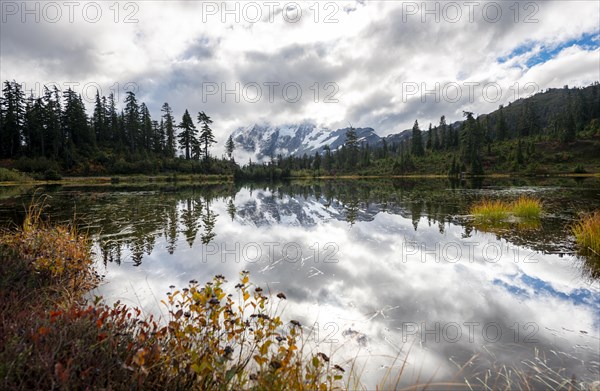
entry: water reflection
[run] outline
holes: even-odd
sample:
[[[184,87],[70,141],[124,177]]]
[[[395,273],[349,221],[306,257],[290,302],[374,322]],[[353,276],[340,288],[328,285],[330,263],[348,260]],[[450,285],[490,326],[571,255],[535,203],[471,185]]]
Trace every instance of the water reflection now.
[[[192,278],[203,282],[220,273],[232,279],[242,270],[249,269],[253,280],[271,292],[284,291],[289,299],[285,312],[302,321],[306,333],[321,351],[348,359],[358,356],[366,361],[364,380],[381,378],[396,355],[403,360],[410,347],[408,376],[447,379],[476,353],[480,357],[464,371],[473,374],[501,364],[516,365],[523,359],[535,359],[536,351],[545,356],[549,364],[582,379],[598,374],[600,287],[574,255],[573,241],[566,228],[578,213],[600,207],[599,180],[574,181],[566,178],[554,183],[502,182],[465,183],[440,180],[285,183],[273,185],[240,184],[139,188],[115,187],[45,189],[51,196],[47,212],[55,221],[75,218],[94,240],[96,252],[107,282],[99,291],[112,300],[120,299],[153,311],[160,311],[159,301],[169,285],[183,286]],[[490,196],[513,199],[524,193],[531,193],[542,199],[548,211],[537,223],[523,226],[517,222],[501,227],[481,227],[467,213],[473,201]],[[18,221],[21,215],[18,205],[27,204],[30,193],[0,197],[0,219]]]

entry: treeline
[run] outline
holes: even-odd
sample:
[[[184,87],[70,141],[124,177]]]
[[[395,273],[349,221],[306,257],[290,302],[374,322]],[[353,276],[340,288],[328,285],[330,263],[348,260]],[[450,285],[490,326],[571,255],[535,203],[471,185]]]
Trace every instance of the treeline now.
[[[384,138],[381,145],[373,146],[359,141],[353,128],[347,132],[345,144],[335,151],[325,146],[322,152],[310,155],[284,157],[280,155],[271,158],[269,162],[259,163],[250,162],[239,171],[236,176],[249,179],[262,178],[275,179],[288,176],[323,175],[399,175],[418,174],[481,175],[494,172],[510,172],[530,174],[542,174],[552,171],[568,171],[585,172],[585,163],[591,163],[592,169],[598,169],[597,153],[600,149],[600,85],[598,81],[589,87],[554,89],[517,101],[488,114],[475,117],[472,112],[464,112],[464,121],[449,125],[443,115],[437,125],[430,124],[424,131],[416,120],[411,132],[398,142],[389,142]]]
[[[127,92],[123,110],[118,111],[113,92],[107,97],[96,94],[93,112],[88,116],[82,97],[71,89],[62,92],[55,86],[51,88],[45,87],[42,96],[27,95],[17,81],[4,81],[0,103],[0,159],[13,159],[15,168],[27,172],[38,172],[52,170],[87,175],[110,173],[154,173],[165,171],[220,173],[232,172],[235,164],[232,160],[233,143],[227,145],[228,159],[211,157],[211,148],[216,142],[210,125],[214,122],[202,111],[197,114],[198,130],[187,108],[180,122],[174,118],[173,111],[168,102],[162,105],[160,119],[153,119],[145,103],[139,103],[134,92]],[[184,153],[182,157],[177,156],[178,146]]]
[[[479,175],[495,172],[507,172],[541,174],[551,172],[586,172],[586,165],[596,172],[600,170],[597,153],[600,148],[600,86],[598,82],[588,87],[554,89],[514,102],[491,113],[475,118],[472,112],[466,112],[464,121],[449,125],[443,115],[437,125],[430,124],[424,131],[416,120],[410,134],[384,139],[381,145],[372,146],[359,140],[354,129],[350,127],[343,145],[335,151],[327,147],[311,156],[274,156],[267,162],[247,164],[240,168],[233,159],[234,143],[230,136],[225,146],[226,154],[220,158],[210,154],[215,141],[211,126],[214,121],[202,110],[195,117],[186,109],[180,121],[175,120],[169,103],[163,103],[160,118],[154,119],[145,103],[139,103],[133,92],[127,92],[124,109],[117,110],[114,94],[103,97],[97,93],[92,113],[88,115],[81,96],[70,89],[62,92],[57,88],[45,88],[41,96],[26,95],[18,82],[5,81],[0,102],[0,161],[5,166],[32,173],[42,173],[47,179],[54,179],[59,172],[74,175],[131,174],[170,172],[213,174],[233,174],[240,179],[277,179],[296,176],[335,175],[397,175],[420,174]]]

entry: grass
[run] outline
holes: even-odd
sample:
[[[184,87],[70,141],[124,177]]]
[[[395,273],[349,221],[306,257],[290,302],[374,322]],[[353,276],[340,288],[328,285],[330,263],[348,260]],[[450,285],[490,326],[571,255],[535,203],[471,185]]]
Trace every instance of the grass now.
[[[511,211],[514,216],[526,219],[538,219],[542,212],[542,204],[539,199],[526,196],[521,196],[510,205]]]
[[[33,179],[21,172],[13,169],[8,169],[0,167],[0,182],[25,182],[32,181]]]
[[[600,209],[590,214],[584,216],[572,227],[572,231],[575,237],[577,244],[584,253],[593,254],[600,257]]]
[[[511,215],[524,220],[532,220],[539,219],[543,209],[541,201],[536,198],[523,195],[516,200],[511,202],[485,199],[475,203],[471,208],[469,212],[481,221],[494,222],[500,222],[504,221]]]
[[[476,216],[481,219],[491,221],[500,221],[504,220],[508,217],[510,210],[510,206],[502,201],[496,200],[487,200],[487,199],[479,202],[472,206],[470,213]]]

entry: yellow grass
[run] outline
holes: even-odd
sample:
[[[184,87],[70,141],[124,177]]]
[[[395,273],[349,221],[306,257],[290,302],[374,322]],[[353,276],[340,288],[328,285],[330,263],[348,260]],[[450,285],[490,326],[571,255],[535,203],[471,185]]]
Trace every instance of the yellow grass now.
[[[586,252],[590,252],[600,256],[600,209],[591,214],[583,217],[572,227],[572,231],[576,239],[577,244]]]
[[[507,202],[499,200],[493,200],[485,199],[478,202],[473,205],[470,210],[471,214],[476,216],[477,219],[493,222],[499,222],[504,220],[511,215],[524,219],[538,219],[542,212],[542,204],[540,200],[536,198],[525,196],[520,196],[518,199],[512,202]]]
[[[540,217],[542,210],[542,204],[539,199],[526,196],[521,196],[511,204],[512,213],[518,217],[532,219]]]
[[[481,219],[492,221],[499,221],[503,220],[507,218],[510,211],[509,205],[499,200],[486,200],[482,200],[471,207],[471,213]]]

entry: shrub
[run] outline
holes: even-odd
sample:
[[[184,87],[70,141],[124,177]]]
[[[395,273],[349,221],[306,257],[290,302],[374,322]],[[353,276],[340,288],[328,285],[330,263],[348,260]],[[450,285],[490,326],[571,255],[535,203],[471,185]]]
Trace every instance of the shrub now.
[[[20,230],[0,234],[0,360],[0,380],[3,389],[194,389],[198,390],[211,389],[231,390],[244,389],[332,389],[341,382],[343,369],[332,363],[324,353],[303,351],[303,328],[297,320],[286,323],[281,318],[280,302],[286,299],[282,292],[275,298],[265,295],[262,289],[251,284],[247,271],[242,273],[234,295],[224,291],[225,278],[219,275],[202,287],[193,279],[189,286],[169,293],[164,303],[168,310],[168,319],[160,323],[151,316],[143,317],[139,308],[131,309],[119,303],[109,307],[98,299],[92,304],[84,304],[82,296],[100,281],[94,271],[89,241],[70,226],[51,227],[41,221],[42,207],[32,205]]]
[[[587,171],[582,164],[577,164],[577,166],[575,167],[573,172],[576,174],[583,174],[587,173]]]
[[[50,160],[45,157],[28,158],[23,156],[15,162],[15,168],[21,171],[26,172],[44,173],[47,170],[52,170],[60,172],[60,166],[56,161]]]
[[[3,168],[0,167],[0,182],[21,182],[33,180],[30,177],[16,170]]]
[[[60,180],[63,178],[62,177],[59,173],[52,169],[49,169],[44,172],[44,178],[45,180],[54,181]]]

